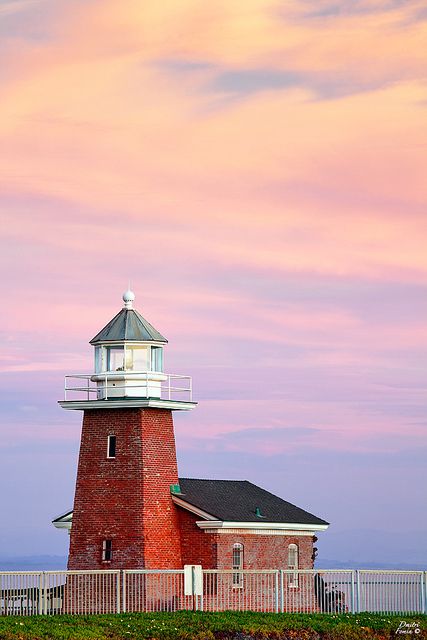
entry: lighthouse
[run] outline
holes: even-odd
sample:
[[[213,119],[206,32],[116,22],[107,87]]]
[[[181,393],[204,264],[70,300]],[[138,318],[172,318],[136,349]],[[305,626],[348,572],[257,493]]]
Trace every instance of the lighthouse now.
[[[70,540],[68,569],[99,569],[144,568],[169,569],[182,567],[179,515],[173,501],[180,494],[172,412],[178,410],[192,410],[196,404],[192,398],[191,377],[164,373],[164,351],[168,341],[134,307],[135,294],[129,290],[123,294],[123,307],[90,342],[94,349],[94,365],[92,373],[66,375],[65,399],[59,403],[63,409],[83,411],[83,419]]]
[[[52,520],[54,527],[70,531],[70,545],[68,565],[69,570],[136,569],[164,570],[181,569],[185,565],[201,565],[205,568],[233,571],[285,568],[294,572],[298,569],[312,569],[316,551],[317,533],[328,529],[328,522],[246,480],[232,480],[178,477],[172,411],[193,410],[192,382],[189,376],[166,373],[164,366],[164,352],[167,347],[167,339],[135,310],[133,292],[125,291],[121,309],[90,342],[94,350],[94,365],[91,373],[66,375],[64,400],[59,403],[64,409],[84,411],[74,504],[74,508]],[[238,576],[232,588],[241,588]]]

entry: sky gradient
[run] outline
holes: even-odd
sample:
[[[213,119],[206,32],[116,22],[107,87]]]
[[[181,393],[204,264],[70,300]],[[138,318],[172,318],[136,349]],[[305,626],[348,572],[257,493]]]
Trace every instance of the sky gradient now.
[[[51,519],[72,505],[82,415],[59,409],[64,374],[91,371],[93,350],[87,343],[121,307],[121,296],[129,280],[137,296],[135,306],[169,340],[165,365],[168,372],[192,375],[199,406],[190,414],[176,416],[176,433],[181,476],[249,479],[331,522],[331,534],[358,529],[426,532],[426,285],[427,11],[423,0],[289,0],[219,0],[213,4],[190,0],[0,0],[0,105],[1,327],[1,495],[0,554],[66,553],[67,537],[50,526]]]

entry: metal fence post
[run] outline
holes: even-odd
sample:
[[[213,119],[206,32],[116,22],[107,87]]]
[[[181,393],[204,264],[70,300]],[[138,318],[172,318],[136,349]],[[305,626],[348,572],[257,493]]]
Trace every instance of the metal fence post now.
[[[355,613],[359,613],[361,609],[360,594],[360,575],[359,570],[355,570],[356,578],[356,592]]]
[[[204,592],[205,578],[205,574],[203,568],[202,569],[202,590],[201,594],[199,598],[200,610],[203,611],[204,611]]]
[[[424,574],[424,601],[423,605],[424,609],[423,610],[426,615],[427,613],[427,571],[425,571]]]
[[[424,593],[424,573],[421,573],[420,576],[420,613],[424,613],[425,594]]]
[[[120,613],[121,607],[121,574],[120,570],[119,570],[116,575],[116,613]]]
[[[126,611],[126,576],[127,578],[126,570],[122,570],[122,612],[125,613]]]
[[[38,613],[40,616],[43,612],[43,572],[40,572],[39,577],[39,583],[38,604]]]
[[[191,589],[192,593],[193,611],[197,610],[197,599],[195,585],[195,567],[196,566],[192,565],[191,570]]]
[[[355,586],[356,578],[354,570],[351,573],[351,612],[354,613],[356,612],[356,605]]]
[[[284,614],[284,576],[283,571],[281,568],[279,571],[279,575],[280,579],[279,581],[280,587],[280,612]]]
[[[276,571],[275,576],[275,612],[278,613],[279,611],[279,571]]]
[[[47,583],[46,577],[46,573],[47,572],[43,571],[43,580],[42,578],[43,584],[43,615],[47,615],[47,592],[46,581]]]

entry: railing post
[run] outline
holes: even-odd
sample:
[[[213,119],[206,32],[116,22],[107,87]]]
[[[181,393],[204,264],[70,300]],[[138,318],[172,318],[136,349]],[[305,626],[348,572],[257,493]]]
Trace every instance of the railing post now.
[[[360,574],[359,570],[355,570],[356,578],[356,596],[355,609],[355,613],[359,613],[361,610],[361,605],[360,596],[361,598],[360,589]]]
[[[424,575],[422,572],[420,575],[420,612],[424,614],[425,609],[424,608],[425,603],[424,584]]]
[[[126,570],[122,570],[122,612],[125,613],[126,611]]]
[[[121,574],[120,570],[119,570],[116,575],[116,613],[120,613],[121,611]]]
[[[190,402],[192,402],[192,377],[190,377],[189,380],[189,384],[190,398]]]
[[[423,607],[424,607],[423,611],[426,615],[427,613],[427,571],[425,571],[423,576],[424,580],[424,600]]]
[[[47,600],[46,573],[47,572],[43,571],[43,611],[43,615],[47,615]]]
[[[41,615],[43,614],[43,572],[40,572],[39,579],[39,583],[38,604],[38,614]]]
[[[105,395],[105,399],[108,399],[108,384],[107,386],[108,379],[108,375],[106,372],[105,377],[104,385]]]
[[[87,399],[89,402],[90,396],[90,379],[88,376],[87,381]]]
[[[195,591],[195,567],[194,564],[191,568],[191,586],[193,605],[193,611],[197,610],[197,597]]]
[[[279,613],[279,571],[276,570],[275,575],[275,613]]]
[[[204,611],[204,583],[204,578],[205,574],[203,568],[202,569],[202,590],[201,594],[199,598],[200,610],[203,611]]]
[[[171,400],[171,376],[169,373],[168,378],[168,399]]]
[[[64,399],[66,402],[67,398],[67,376],[65,376],[64,379]]]
[[[284,613],[284,586],[284,574],[282,569],[279,570],[280,582],[280,613]]]
[[[356,571],[352,570],[351,575],[351,611],[352,613],[356,613],[356,602],[355,587],[356,579],[355,572]]]

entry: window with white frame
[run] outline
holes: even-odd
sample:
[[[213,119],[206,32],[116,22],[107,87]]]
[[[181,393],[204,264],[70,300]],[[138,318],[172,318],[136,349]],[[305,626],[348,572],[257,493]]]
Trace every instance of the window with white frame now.
[[[123,371],[125,366],[124,357],[124,346],[110,346],[106,348],[106,367],[107,371]]]
[[[295,544],[290,544],[288,548],[288,570],[296,572],[289,574],[289,585],[294,587],[298,586],[298,546]]]
[[[147,371],[148,361],[148,349],[146,346],[136,345],[126,345],[125,352],[125,367],[126,371],[145,372]]]
[[[163,347],[153,346],[151,348],[151,371],[159,372],[163,372]]]
[[[101,346],[96,346],[95,349],[95,372],[98,373],[102,371],[103,369],[103,361],[102,363],[103,350]]]
[[[102,545],[102,560],[105,561],[111,561],[112,559],[112,540],[110,539],[104,539]]]
[[[232,567],[233,571],[232,578],[232,583],[234,588],[241,588],[243,585],[243,572],[242,574],[243,566],[243,559],[244,549],[243,544],[235,543],[232,550]]]

